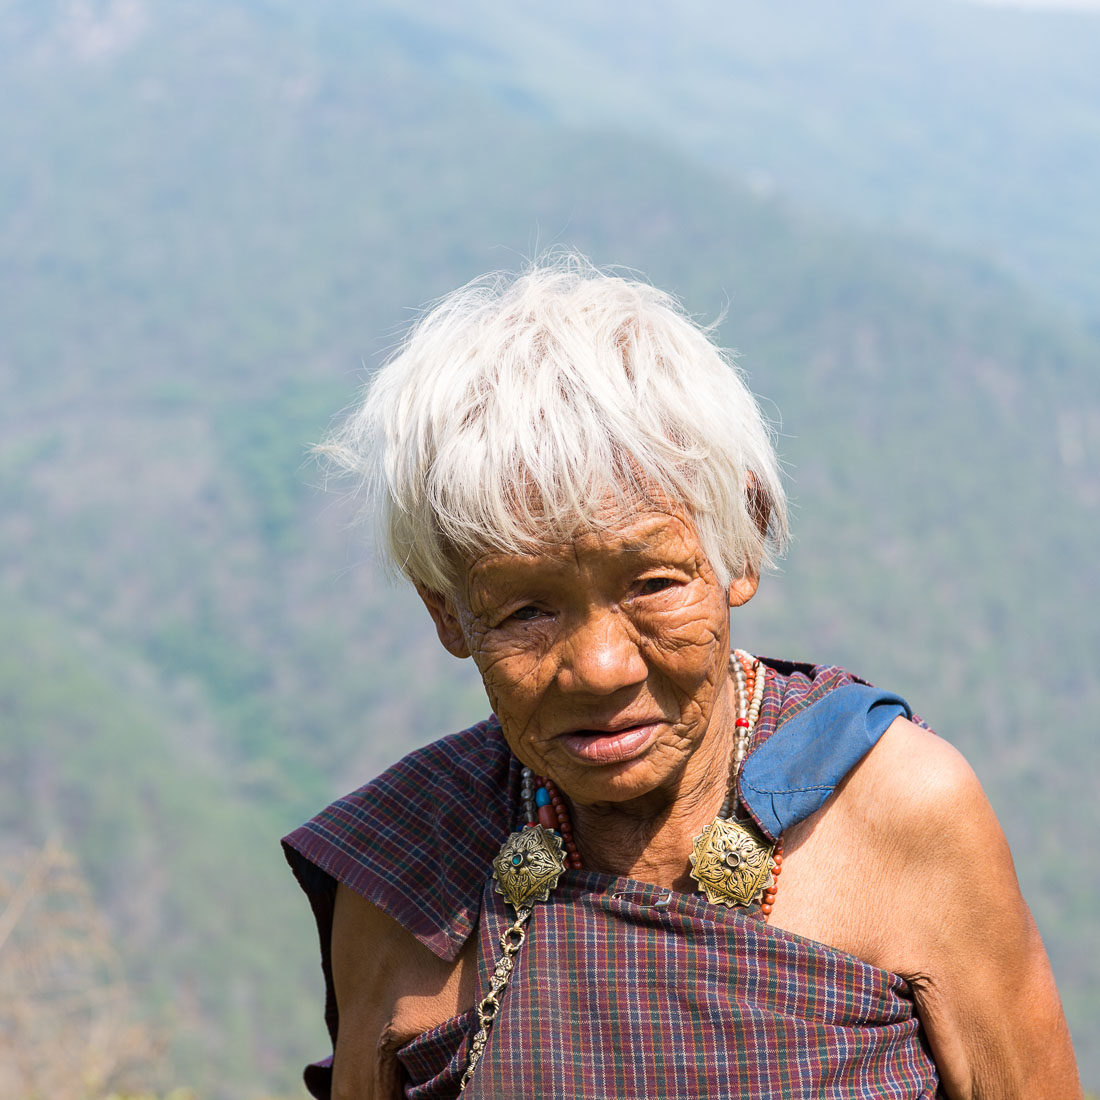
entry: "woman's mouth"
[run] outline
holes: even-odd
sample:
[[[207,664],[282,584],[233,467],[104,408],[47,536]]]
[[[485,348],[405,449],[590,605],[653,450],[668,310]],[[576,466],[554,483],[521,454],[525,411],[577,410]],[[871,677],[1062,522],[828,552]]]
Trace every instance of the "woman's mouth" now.
[[[571,756],[587,764],[600,765],[619,763],[639,756],[648,748],[659,732],[661,721],[656,720],[614,730],[586,729],[577,729],[558,735],[557,740]]]

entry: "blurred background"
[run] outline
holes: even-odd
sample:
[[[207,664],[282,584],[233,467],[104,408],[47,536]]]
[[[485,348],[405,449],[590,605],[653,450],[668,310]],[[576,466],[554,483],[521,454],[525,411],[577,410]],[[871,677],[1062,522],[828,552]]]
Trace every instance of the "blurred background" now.
[[[1086,1085],[1100,1089],[1100,929],[1097,544],[1100,472],[1100,15],[1087,3],[1014,6],[946,0],[518,4],[325,0],[0,0],[0,1096],[95,1100],[116,1091],[222,1098],[300,1097],[300,1064],[327,1051],[313,921],[279,854],[280,835],[408,750],[487,711],[472,670],[444,654],[414,596],[383,581],[354,530],[352,502],[323,490],[308,452],[426,301],[475,276],[561,245],[640,271],[720,329],[776,420],[795,505],[795,545],[782,571],[734,621],[735,640],[756,653],[840,663],[905,696],[973,762],[1002,820],[1060,983]],[[957,852],[978,876],[983,853]]]

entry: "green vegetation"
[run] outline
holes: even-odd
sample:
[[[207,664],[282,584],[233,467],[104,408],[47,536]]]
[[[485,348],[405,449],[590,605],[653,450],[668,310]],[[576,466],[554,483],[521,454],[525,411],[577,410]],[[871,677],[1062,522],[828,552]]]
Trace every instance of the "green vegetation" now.
[[[738,348],[755,389],[782,412],[780,447],[793,473],[797,543],[786,568],[735,621],[737,641],[758,652],[836,661],[903,693],[975,763],[1012,839],[1022,881],[1054,961],[1088,1083],[1100,1081],[1097,749],[1091,718],[1100,703],[1095,535],[1100,489],[1100,345],[1086,330],[1003,279],[995,262],[828,219],[736,182],[685,154],[714,130],[678,134],[665,145],[625,132],[608,112],[597,128],[576,128],[584,76],[547,88],[548,65],[607,43],[578,11],[574,39],[553,36],[522,73],[509,59],[535,15],[463,30],[341,3],[261,2],[144,8],[131,26],[125,5],[87,5],[94,27],[64,4],[22,2],[0,9],[0,234],[0,855],[59,836],[79,858],[151,1029],[171,1037],[159,1090],[183,1082],[205,1098],[291,1094],[301,1062],[326,1052],[311,916],[281,862],[278,836],[418,743],[481,717],[485,702],[470,669],[444,655],[413,595],[385,584],[347,528],[355,505],[321,490],[307,451],[410,319],[407,307],[557,242],[642,270],[709,320],[726,308],[723,338]],[[681,79],[704,81],[720,66],[764,91],[753,101],[780,163],[779,129],[789,124],[788,173],[802,172],[796,71],[772,36],[767,54],[703,52]],[[602,59],[590,92],[608,106],[635,104],[641,23]],[[864,165],[893,114],[880,104],[867,128],[836,139],[834,173],[862,140]],[[950,238],[985,185],[978,169],[925,204],[942,210],[957,183],[966,202],[939,228]],[[1085,232],[1077,265],[1051,261],[1081,293],[1096,277]],[[683,128],[698,113],[653,91],[638,100]],[[875,219],[912,197],[887,179]],[[918,156],[935,132],[905,104]],[[925,32],[939,42],[946,7],[932,4]],[[981,243],[992,220],[958,239]]]

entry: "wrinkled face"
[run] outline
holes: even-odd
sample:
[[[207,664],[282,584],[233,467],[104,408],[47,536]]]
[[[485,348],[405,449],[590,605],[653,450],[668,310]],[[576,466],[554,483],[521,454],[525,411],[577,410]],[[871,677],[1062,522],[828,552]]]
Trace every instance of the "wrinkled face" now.
[[[673,510],[642,510],[608,528],[536,554],[487,553],[468,564],[458,597],[435,604],[425,595],[445,645],[458,656],[472,655],[509,745],[522,762],[553,781],[575,801],[587,804],[627,801],[648,796],[667,802],[712,772],[723,785],[735,718],[728,672],[728,606],[751,597],[756,581],[740,580],[729,591],[718,583],[688,518]]]

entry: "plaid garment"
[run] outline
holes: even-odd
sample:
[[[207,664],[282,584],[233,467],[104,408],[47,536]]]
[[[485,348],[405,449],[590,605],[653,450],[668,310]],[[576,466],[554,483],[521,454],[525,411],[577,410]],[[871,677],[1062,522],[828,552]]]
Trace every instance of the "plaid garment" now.
[[[537,907],[486,1052],[465,1095],[473,1099],[491,1097],[931,1097],[937,1095],[937,1078],[905,980],[821,944],[772,928],[755,913],[709,905],[701,896],[679,894],[625,879],[583,871],[566,873],[548,902]],[[493,719],[411,754],[372,783],[334,804],[283,840],[287,856],[313,906],[320,934],[327,990],[326,1019],[334,1041],[338,1025],[328,953],[335,882],[343,882],[391,915],[442,958],[453,959],[477,927],[479,1000],[484,994],[510,912],[488,882],[492,857],[519,819],[519,769]],[[750,810],[765,829],[786,827],[816,809],[892,719],[869,734],[861,712],[854,723],[837,722],[835,702],[860,681],[838,668],[768,661],[768,678],[751,759],[769,784],[764,792],[743,791]],[[455,1096],[477,1020],[472,1009],[409,1042],[398,1054],[407,1076],[406,1096],[423,1100]],[[305,1079],[314,1096],[329,1096],[328,1062],[308,1068]],[[815,760],[813,783],[800,781],[799,747]],[[811,721],[831,704],[828,725]]]

